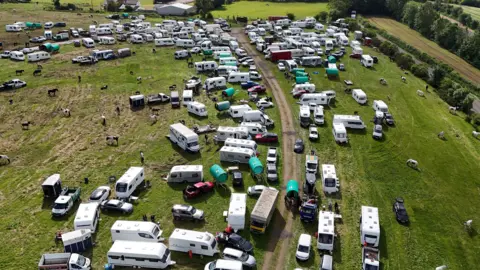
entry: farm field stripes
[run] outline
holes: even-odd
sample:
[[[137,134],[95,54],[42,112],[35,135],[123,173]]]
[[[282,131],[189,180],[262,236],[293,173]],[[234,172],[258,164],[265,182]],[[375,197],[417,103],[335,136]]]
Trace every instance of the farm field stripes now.
[[[461,75],[475,84],[480,86],[480,70],[479,70],[472,66],[464,60],[452,53],[442,48],[434,42],[427,39],[422,36],[417,32],[405,25],[392,19],[377,17],[368,18],[377,27],[385,30],[391,34],[399,38],[423,52],[426,53],[451,67]]]
[[[458,6],[462,8],[464,12],[471,15],[473,19],[480,21],[480,8],[468,6],[462,5],[455,5],[453,6]]]

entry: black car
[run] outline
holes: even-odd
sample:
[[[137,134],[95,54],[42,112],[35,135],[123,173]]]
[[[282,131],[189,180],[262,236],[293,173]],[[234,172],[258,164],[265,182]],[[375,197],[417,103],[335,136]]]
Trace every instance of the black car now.
[[[54,24],[54,27],[66,27],[66,23],[64,22],[58,22]]]
[[[243,176],[241,172],[239,171],[234,171],[233,174],[233,181],[232,179],[233,185],[234,187],[238,187],[243,186]]]
[[[385,113],[384,116],[385,122],[389,125],[394,125],[395,123],[393,116],[389,113]]]
[[[248,241],[239,235],[235,233],[228,234],[226,233],[217,233],[216,237],[218,242],[221,243],[225,244],[225,246],[226,246],[241,250],[245,252],[251,253],[253,250],[253,245]]]
[[[403,198],[396,198],[396,199],[393,205],[393,210],[395,213],[397,221],[403,224],[407,224],[409,222],[409,218],[406,210],[404,205],[404,201]]]
[[[304,150],[304,143],[302,139],[296,139],[294,146],[294,152],[297,153],[302,153]]]

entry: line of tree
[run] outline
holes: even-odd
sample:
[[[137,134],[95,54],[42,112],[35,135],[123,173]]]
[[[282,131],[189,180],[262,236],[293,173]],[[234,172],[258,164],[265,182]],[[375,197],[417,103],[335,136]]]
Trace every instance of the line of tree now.
[[[212,10],[217,9],[224,5],[225,4],[225,0],[195,0],[195,5],[197,9],[198,14],[201,15],[202,18],[213,19],[213,17],[211,13]],[[228,3],[231,3],[231,1],[227,0]]]
[[[479,7],[480,9],[480,1],[478,0],[463,0],[461,3],[461,5],[476,7]]]

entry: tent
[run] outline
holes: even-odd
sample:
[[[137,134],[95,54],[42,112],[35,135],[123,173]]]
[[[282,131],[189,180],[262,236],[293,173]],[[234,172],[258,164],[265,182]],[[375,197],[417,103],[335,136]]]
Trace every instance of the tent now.
[[[37,23],[27,22],[25,24],[26,28],[30,28],[37,29],[42,28],[42,24],[41,23]]]
[[[122,14],[123,18],[128,18],[129,17],[129,13],[124,13]]]
[[[224,171],[222,167],[216,164],[214,164],[214,165],[210,167],[210,173],[215,180],[216,181],[220,183],[224,183],[227,181],[228,177],[227,173]]]
[[[260,160],[256,157],[253,157],[249,159],[249,166],[251,170],[252,173],[256,175],[263,173],[264,168]]]

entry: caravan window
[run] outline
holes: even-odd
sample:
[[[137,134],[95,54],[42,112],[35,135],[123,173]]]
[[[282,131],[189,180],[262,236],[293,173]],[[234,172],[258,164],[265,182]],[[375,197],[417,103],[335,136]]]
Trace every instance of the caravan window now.
[[[328,187],[335,187],[336,183],[335,179],[333,179],[327,178],[329,179],[325,179],[325,186]]]
[[[173,173],[171,175],[170,173],[170,178],[176,178],[177,176],[177,174]]]
[[[143,238],[153,239],[153,237],[151,235],[143,233],[138,233],[139,236]]]
[[[201,248],[204,250],[208,250],[208,246],[202,245],[201,244]]]
[[[145,259],[141,258],[135,258],[136,261],[145,261]]]
[[[188,143],[187,146],[187,147],[191,147],[199,145],[198,144],[198,142],[190,142],[192,143]]]
[[[132,185],[129,185],[128,189],[130,190],[132,187]]]
[[[362,125],[362,123],[358,122],[346,122],[350,125]]]
[[[195,244],[190,244],[191,247],[195,247]]]
[[[142,178],[143,176],[143,171],[141,174]]]
[[[328,244],[332,244],[333,242],[333,235],[329,234],[319,234],[318,238],[318,242],[321,243]]]
[[[192,177],[198,177],[200,175],[198,173],[194,173],[193,175],[192,173]]]
[[[165,263],[167,259],[170,254],[170,250],[168,249],[166,249],[164,255],[160,261],[163,263]],[[157,260],[156,260],[157,262],[159,261]]]
[[[125,183],[118,183],[116,187],[116,191],[119,192],[126,192],[127,190],[127,184]]]
[[[110,255],[108,257],[115,260],[120,259],[120,256],[116,256]]]

